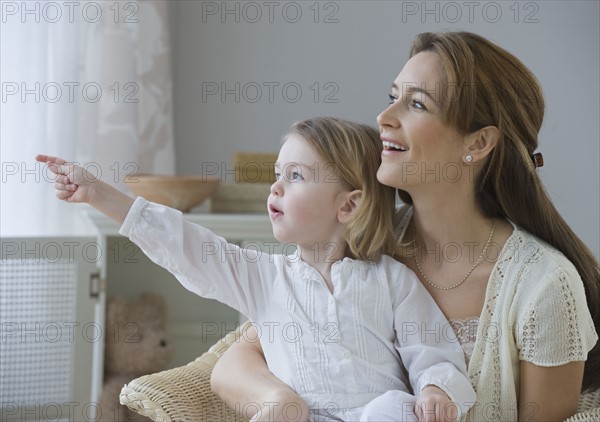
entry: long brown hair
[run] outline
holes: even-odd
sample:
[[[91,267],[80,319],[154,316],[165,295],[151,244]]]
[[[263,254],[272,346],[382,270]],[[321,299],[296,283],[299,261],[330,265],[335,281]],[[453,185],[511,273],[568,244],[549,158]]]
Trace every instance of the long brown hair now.
[[[379,132],[370,126],[332,117],[317,117],[298,122],[293,125],[290,132],[299,135],[309,143],[327,164],[330,174],[321,175],[322,182],[327,183],[327,178],[338,180],[349,190],[362,190],[361,201],[351,220],[345,227],[345,238],[348,245],[347,256],[364,260],[376,260],[381,254],[396,255],[397,243],[393,228],[395,189],[379,183],[376,176],[381,160],[382,143],[379,137]]]
[[[501,136],[489,159],[484,163],[476,183],[476,199],[485,215],[491,218],[508,218],[521,227],[559,250],[574,264],[584,284],[588,306],[597,332],[600,332],[600,271],[598,263],[591,251],[570,228],[555,208],[544,189],[533,162],[532,157],[538,145],[538,136],[544,116],[544,98],[538,80],[524,64],[510,53],[481,36],[466,32],[443,32],[439,33],[422,33],[417,36],[410,51],[410,57],[422,51],[432,51],[438,54],[442,63],[445,92],[442,103],[446,123],[463,133],[470,133],[488,125],[496,126],[500,130]],[[588,354],[584,375],[583,390],[600,389],[600,341]],[[406,192],[399,192],[405,202],[412,202]]]

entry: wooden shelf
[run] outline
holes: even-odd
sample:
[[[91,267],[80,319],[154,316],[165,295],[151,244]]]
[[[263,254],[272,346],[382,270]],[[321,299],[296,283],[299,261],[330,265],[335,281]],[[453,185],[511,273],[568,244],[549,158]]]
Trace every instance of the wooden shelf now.
[[[204,226],[219,235],[227,239],[237,239],[267,240],[269,241],[274,240],[272,233],[272,229],[269,217],[265,214],[194,214],[192,213],[183,215],[187,221]],[[119,230],[120,226],[114,221],[95,210],[90,210],[85,213],[98,231],[100,236],[119,236]]]

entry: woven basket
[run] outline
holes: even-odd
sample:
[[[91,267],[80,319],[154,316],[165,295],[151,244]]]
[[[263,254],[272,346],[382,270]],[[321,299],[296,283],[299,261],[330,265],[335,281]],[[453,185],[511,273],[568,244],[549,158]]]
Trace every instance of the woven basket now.
[[[238,415],[212,392],[210,386],[210,380],[212,369],[218,360],[233,342],[237,341],[250,324],[246,323],[220,340],[205,353],[194,361],[184,366],[138,378],[123,387],[120,396],[120,402],[139,414],[146,416],[157,422],[244,422],[248,420]],[[569,418],[564,422],[600,422],[600,390],[581,396],[577,414]]]
[[[600,389],[593,392],[581,395],[580,400],[578,406],[578,413],[571,417],[564,422],[600,422]]]
[[[250,323],[246,323],[220,340],[205,353],[194,361],[184,366],[141,377],[133,380],[123,387],[120,394],[120,402],[136,412],[157,422],[174,422],[178,421],[201,422],[244,422],[248,420],[237,414],[211,391],[210,380],[212,369],[217,361],[233,342],[237,341],[242,333],[249,327]]]

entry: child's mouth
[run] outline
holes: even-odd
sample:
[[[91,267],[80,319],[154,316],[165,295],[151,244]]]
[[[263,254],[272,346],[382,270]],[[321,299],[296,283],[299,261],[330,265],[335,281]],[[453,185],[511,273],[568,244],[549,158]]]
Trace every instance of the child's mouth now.
[[[273,205],[269,205],[269,212],[272,218],[273,217],[277,217],[284,214],[283,213],[283,212]]]

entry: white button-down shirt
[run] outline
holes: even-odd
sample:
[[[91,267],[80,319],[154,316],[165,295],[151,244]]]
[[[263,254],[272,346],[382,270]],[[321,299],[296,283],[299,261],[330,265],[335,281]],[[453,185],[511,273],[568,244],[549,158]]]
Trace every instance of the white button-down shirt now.
[[[179,211],[137,198],[119,232],[128,237],[141,248],[148,257],[174,274],[187,289],[203,297],[215,299],[240,311],[255,323],[269,368],[276,376],[289,385],[314,408],[326,406],[343,409],[360,407],[388,390],[414,391],[417,395],[425,385],[433,384],[443,389],[464,413],[475,400],[475,394],[467,375],[463,352],[451,327],[429,294],[412,271],[391,257],[383,256],[375,263],[346,258],[333,264],[331,269],[332,293],[318,271],[294,255],[289,256],[268,254],[255,250],[241,249],[203,227],[185,221]]]

